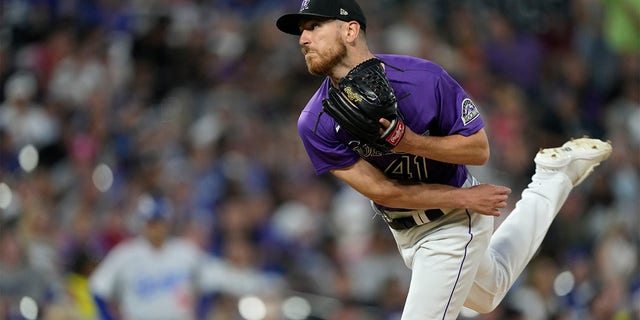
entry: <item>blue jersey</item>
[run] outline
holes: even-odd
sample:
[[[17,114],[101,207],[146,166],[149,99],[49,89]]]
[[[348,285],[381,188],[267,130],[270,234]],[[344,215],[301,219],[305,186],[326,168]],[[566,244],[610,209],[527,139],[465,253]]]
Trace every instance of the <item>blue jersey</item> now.
[[[308,155],[318,175],[350,166],[362,158],[381,170],[387,177],[409,182],[435,183],[461,187],[467,179],[467,168],[463,165],[445,163],[405,153],[394,153],[382,154],[362,143],[345,131],[340,129],[336,122],[327,114],[322,112],[322,100],[328,97],[328,90],[331,83],[328,77],[307,104],[301,113],[298,122],[298,131]],[[377,55],[385,64],[385,71],[398,100],[398,107],[406,125],[419,135],[444,136],[458,134],[469,137],[485,126],[478,110],[470,98],[458,83],[441,67],[430,61],[409,56],[393,55]]]

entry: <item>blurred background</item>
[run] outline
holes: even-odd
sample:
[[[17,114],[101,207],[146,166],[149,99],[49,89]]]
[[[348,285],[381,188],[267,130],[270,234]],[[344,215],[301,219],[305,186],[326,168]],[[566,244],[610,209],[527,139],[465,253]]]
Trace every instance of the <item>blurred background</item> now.
[[[308,75],[296,38],[275,29],[275,19],[283,13],[298,10],[300,2],[289,0],[0,0],[0,319],[96,319],[95,307],[87,296],[86,278],[114,246],[139,234],[134,222],[137,200],[146,193],[161,194],[172,206],[171,234],[196,243],[206,254],[254,277],[277,279],[280,285],[256,291],[221,289],[205,294],[198,314],[201,319],[399,319],[410,275],[401,260],[387,227],[372,212],[366,199],[329,177],[315,176],[296,133],[297,115],[323,79]],[[369,0],[360,2],[369,20],[367,33],[372,52],[416,55],[440,63],[472,95],[487,125],[492,154],[489,165],[470,168],[481,181],[512,187],[511,207],[534,171],[533,157],[539,148],[561,145],[566,139],[586,135],[612,141],[615,153],[570,195],[537,255],[497,310],[484,316],[465,309],[460,319],[600,319],[630,320],[640,317],[640,0],[459,0]]]

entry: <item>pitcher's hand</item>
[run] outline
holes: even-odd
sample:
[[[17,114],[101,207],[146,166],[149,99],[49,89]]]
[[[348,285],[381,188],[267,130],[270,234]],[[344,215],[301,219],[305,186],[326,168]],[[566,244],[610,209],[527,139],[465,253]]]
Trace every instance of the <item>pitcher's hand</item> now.
[[[500,215],[499,209],[506,208],[508,197],[511,192],[511,189],[503,186],[488,184],[481,184],[467,189],[466,195],[465,208],[469,209],[477,213],[485,215],[496,216]]]

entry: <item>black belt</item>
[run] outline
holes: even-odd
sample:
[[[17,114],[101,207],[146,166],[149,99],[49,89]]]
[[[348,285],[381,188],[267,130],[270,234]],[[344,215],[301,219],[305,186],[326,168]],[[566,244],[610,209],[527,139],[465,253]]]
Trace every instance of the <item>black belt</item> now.
[[[405,217],[397,218],[386,221],[392,229],[399,230],[403,230],[411,228],[415,226],[419,225],[414,219],[413,216],[409,216]],[[439,209],[431,209],[423,211],[429,220],[422,223],[420,225],[425,223],[434,221],[440,218],[444,215],[443,211]]]

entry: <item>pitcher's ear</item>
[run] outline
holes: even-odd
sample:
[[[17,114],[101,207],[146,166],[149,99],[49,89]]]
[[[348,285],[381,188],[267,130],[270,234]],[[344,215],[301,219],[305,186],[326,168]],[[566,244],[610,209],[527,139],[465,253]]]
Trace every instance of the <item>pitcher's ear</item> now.
[[[351,21],[346,23],[347,33],[346,32],[347,37],[347,41],[352,42],[356,40],[359,34],[362,30],[359,23],[355,21]]]

